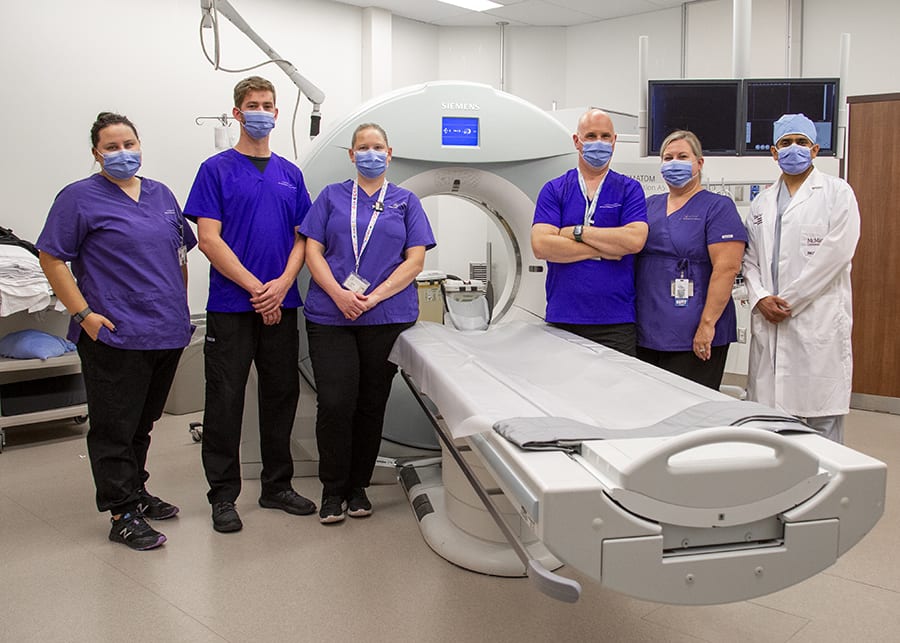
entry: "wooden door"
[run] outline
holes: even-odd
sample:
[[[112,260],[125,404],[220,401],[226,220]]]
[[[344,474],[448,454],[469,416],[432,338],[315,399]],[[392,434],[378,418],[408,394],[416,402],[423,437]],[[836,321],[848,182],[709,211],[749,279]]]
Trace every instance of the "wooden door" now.
[[[850,97],[849,135],[847,149],[847,179],[855,191],[861,214],[861,234],[852,267],[854,325],[852,334],[854,358],[853,395],[900,397],[900,94]]]

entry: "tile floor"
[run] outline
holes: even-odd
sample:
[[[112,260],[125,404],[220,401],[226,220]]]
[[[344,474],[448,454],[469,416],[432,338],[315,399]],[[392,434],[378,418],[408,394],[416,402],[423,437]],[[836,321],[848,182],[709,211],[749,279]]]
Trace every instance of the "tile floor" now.
[[[156,426],[151,454],[151,491],[181,506],[179,518],[157,524],[170,539],[159,551],[135,552],[107,540],[108,521],[96,512],[82,426],[60,423],[8,429],[8,447],[0,456],[0,642],[89,641],[365,641],[728,641],[793,642],[900,641],[900,496],[892,479],[900,464],[900,417],[854,410],[847,424],[847,444],[887,462],[890,468],[887,506],[883,519],[863,541],[827,571],[777,594],[737,604],[695,608],[654,604],[609,592],[563,568],[562,572],[580,579],[585,590],[575,605],[560,604],[536,592],[526,580],[482,576],[457,568],[435,555],[423,541],[400,486],[379,484],[369,491],[377,511],[373,517],[324,528],[315,517],[297,517],[257,507],[258,481],[246,481],[238,506],[246,528],[237,534],[221,535],[211,530],[198,444],[192,442],[186,425],[200,415],[166,416]],[[295,487],[317,501],[321,490],[315,478],[298,478]]]

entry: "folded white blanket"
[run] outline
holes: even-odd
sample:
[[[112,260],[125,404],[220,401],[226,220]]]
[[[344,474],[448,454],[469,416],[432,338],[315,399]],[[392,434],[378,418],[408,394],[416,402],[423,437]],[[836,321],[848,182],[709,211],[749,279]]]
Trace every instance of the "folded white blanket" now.
[[[41,269],[38,258],[22,247],[0,243],[0,316],[8,316],[21,311],[35,312],[47,308],[51,302],[51,288]]]

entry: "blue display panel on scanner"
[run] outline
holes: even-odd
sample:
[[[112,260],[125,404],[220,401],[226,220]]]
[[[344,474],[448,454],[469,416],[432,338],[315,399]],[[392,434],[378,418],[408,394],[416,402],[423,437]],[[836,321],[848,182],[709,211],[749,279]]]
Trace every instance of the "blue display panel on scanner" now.
[[[476,117],[452,117],[444,116],[442,119],[441,142],[442,146],[478,147],[479,143],[479,119]]]

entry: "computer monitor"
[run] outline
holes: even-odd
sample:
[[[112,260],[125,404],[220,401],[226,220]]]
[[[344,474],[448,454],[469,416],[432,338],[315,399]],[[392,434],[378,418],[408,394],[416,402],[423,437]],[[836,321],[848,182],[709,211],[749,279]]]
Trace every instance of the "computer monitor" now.
[[[834,156],[836,147],[839,82],[837,78],[790,78],[774,79],[745,79],[743,90],[743,129],[741,155],[769,155],[773,140],[773,124],[782,114],[803,113],[814,122],[817,132],[817,143],[820,147],[819,155]]]
[[[732,79],[720,80],[650,80],[648,84],[648,120],[647,155],[658,155],[663,141],[673,130],[689,130],[699,137],[704,155],[733,156],[739,154],[739,140],[741,81]]]

